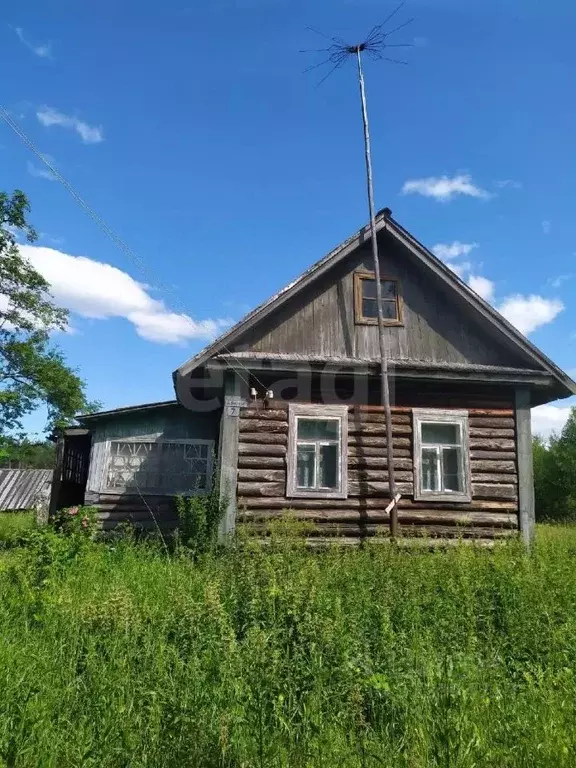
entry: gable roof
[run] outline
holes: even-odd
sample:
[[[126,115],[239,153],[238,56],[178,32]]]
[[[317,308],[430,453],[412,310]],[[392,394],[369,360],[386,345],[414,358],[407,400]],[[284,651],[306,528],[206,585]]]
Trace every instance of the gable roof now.
[[[549,373],[562,388],[564,398],[576,392],[576,383],[488,303],[474,291],[445,264],[397,222],[392,218],[390,210],[385,208],[376,215],[376,232],[386,231],[399,243],[408,249],[415,259],[436,275],[441,281],[462,298],[471,311],[484,326],[500,332],[522,353],[535,363],[536,367]],[[370,228],[366,225],[309,268],[298,278],[250,312],[240,321],[176,370],[173,377],[186,376],[220,353],[224,353],[234,366],[235,353],[230,348],[238,339],[303,290],[319,279],[370,239]]]

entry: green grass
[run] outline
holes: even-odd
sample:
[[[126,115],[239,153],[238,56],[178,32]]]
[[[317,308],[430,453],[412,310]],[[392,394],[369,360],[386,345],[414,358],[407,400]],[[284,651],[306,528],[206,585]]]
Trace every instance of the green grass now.
[[[14,538],[30,531],[35,525],[35,515],[31,512],[0,512],[0,547],[7,542],[11,542]]]
[[[0,557],[0,765],[29,767],[252,766],[451,768],[575,766],[576,755],[576,528],[541,526],[536,547],[529,557],[518,544],[504,545],[490,552],[464,546],[445,552],[400,552],[382,545],[355,552],[342,548],[314,553],[280,544],[203,558],[196,563],[183,557],[168,560],[157,547],[118,542],[113,548],[34,532],[28,547],[10,550]]]

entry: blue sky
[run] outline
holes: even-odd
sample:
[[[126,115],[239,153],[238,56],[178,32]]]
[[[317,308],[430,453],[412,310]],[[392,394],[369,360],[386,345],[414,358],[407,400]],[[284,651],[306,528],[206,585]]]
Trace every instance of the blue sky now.
[[[298,49],[324,47],[324,39],[305,29],[309,26],[356,41],[396,5],[373,0],[218,0],[194,4],[176,0],[86,4],[29,0],[3,13],[0,49],[5,73],[1,101],[34,143],[138,256],[137,263],[114,245],[5,124],[0,124],[2,189],[23,188],[32,202],[32,220],[43,237],[28,255],[53,283],[55,295],[71,309],[74,332],[57,340],[87,381],[89,395],[108,407],[173,397],[170,372],[206,343],[207,336],[275,292],[366,221],[358,92],[351,64],[316,88],[320,71],[304,75],[302,69],[320,59]],[[573,223],[576,117],[571,97],[576,60],[576,14],[569,0],[546,4],[536,0],[410,0],[398,14],[399,21],[416,18],[390,42],[414,42],[413,48],[390,51],[410,63],[366,62],[378,208],[388,205],[398,220],[448,261],[568,372],[576,373],[576,240]],[[540,410],[541,429],[560,425],[567,412],[562,408]]]

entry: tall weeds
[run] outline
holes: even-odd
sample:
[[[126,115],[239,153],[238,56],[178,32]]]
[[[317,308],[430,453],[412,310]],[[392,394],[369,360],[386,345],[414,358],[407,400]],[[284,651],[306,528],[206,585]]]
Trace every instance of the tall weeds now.
[[[576,567],[576,529],[541,529],[535,550],[528,556],[519,545],[505,545],[490,553],[463,546],[452,551],[407,553],[382,544],[356,552],[340,547],[313,553],[278,536],[268,548],[247,544],[193,559],[177,554],[168,560],[157,546],[118,541],[112,547],[89,540],[35,532],[26,548],[8,550],[0,555],[0,766],[63,768],[70,766],[327,767],[464,768],[576,765]]]

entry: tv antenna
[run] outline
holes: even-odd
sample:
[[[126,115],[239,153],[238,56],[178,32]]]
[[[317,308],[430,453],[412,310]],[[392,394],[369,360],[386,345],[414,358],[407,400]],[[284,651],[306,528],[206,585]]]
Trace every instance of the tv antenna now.
[[[351,45],[340,37],[330,36],[312,27],[307,28],[329,41],[330,45],[320,49],[300,51],[304,53],[325,53],[323,60],[307,68],[306,72],[331,65],[329,70],[317,84],[320,85],[351,58],[356,60],[363,128],[367,193],[369,212],[374,274],[377,300],[380,366],[381,401],[384,408],[386,432],[388,479],[390,502],[387,508],[390,514],[390,532],[392,539],[398,536],[398,518],[397,503],[399,499],[396,488],[392,431],[392,419],[390,397],[390,387],[389,356],[386,345],[384,317],[382,307],[382,290],[380,278],[380,266],[377,237],[370,135],[363,64],[363,54],[375,60],[382,60],[405,66],[406,61],[387,56],[388,49],[396,48],[413,47],[411,43],[389,43],[388,39],[413,21],[412,17],[389,31],[385,28],[405,4],[401,2],[386,18],[383,22],[373,27],[366,38],[361,42]]]

